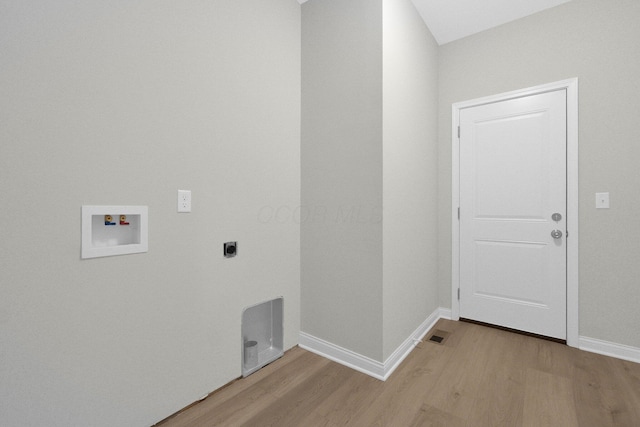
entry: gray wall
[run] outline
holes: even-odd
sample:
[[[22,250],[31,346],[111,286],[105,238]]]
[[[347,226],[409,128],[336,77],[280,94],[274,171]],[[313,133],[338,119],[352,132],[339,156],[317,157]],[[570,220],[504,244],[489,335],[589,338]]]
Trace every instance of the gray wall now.
[[[302,331],[376,360],[382,357],[382,68],[382,0],[313,0],[302,5],[302,132],[301,147],[302,189],[301,242],[301,289]]]
[[[302,198],[304,215],[301,219],[302,331],[380,362],[385,361],[437,307],[437,117],[437,45],[410,0],[313,0],[302,5]]]
[[[580,309],[580,335],[633,346],[640,347],[640,313],[637,309],[640,293],[638,282],[640,275],[640,222],[637,215],[640,211],[640,198],[638,193],[640,153],[640,129],[637,125],[637,115],[640,110],[640,50],[637,45],[640,38],[640,3],[636,0],[574,0],[566,4],[470,37],[440,47],[439,193],[440,215],[439,262],[440,306],[450,307],[451,259],[451,103],[574,77],[579,77],[579,109]],[[595,210],[595,192],[611,192],[611,210]]]
[[[282,295],[285,302],[285,347],[296,345],[299,331],[299,223],[276,221],[272,208],[300,205],[299,135],[300,123],[300,6],[295,0],[139,1],[3,0],[0,9],[0,244],[0,426],[149,426],[241,374],[240,321],[243,307]],[[149,253],[80,260],[80,210],[82,204],[149,205]],[[176,214],[177,188],[193,190],[193,213]],[[239,257],[228,261],[222,257],[222,243],[239,240]]]
[[[385,361],[438,306],[437,265],[437,220],[438,216],[437,193],[437,149],[438,80],[437,76],[438,46],[410,0],[383,0],[383,194],[384,212],[383,235],[383,261],[384,357]]]

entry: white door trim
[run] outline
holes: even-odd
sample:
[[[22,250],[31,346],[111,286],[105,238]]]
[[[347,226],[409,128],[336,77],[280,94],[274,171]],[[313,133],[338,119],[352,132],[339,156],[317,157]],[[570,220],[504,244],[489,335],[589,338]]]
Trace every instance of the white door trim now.
[[[578,213],[578,78],[570,79],[482,98],[452,104],[452,320],[459,320],[459,308],[458,291],[460,283],[460,252],[458,211],[460,198],[460,175],[458,130],[460,110],[466,108],[558,90],[566,90],[567,97],[567,229],[569,236],[567,241],[567,344],[572,347],[579,347],[579,324],[578,320],[579,308],[579,275],[578,250],[579,246]]]

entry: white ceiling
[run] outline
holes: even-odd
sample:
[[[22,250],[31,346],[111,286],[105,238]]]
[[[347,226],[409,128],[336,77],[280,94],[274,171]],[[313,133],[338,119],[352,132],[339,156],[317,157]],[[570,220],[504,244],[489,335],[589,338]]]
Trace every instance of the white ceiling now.
[[[571,0],[412,0],[415,6],[437,41],[441,45],[506,23],[570,1]]]
[[[411,0],[437,41],[440,45],[495,27],[561,4],[566,3],[571,0]],[[308,0],[297,0],[301,4]]]

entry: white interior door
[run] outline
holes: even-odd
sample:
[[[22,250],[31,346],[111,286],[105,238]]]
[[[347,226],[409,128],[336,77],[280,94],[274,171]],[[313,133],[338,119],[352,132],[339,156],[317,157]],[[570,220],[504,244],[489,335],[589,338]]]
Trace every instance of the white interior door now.
[[[566,246],[567,136],[566,89],[461,109],[459,118],[460,132],[460,317],[466,318],[566,340],[566,269],[567,251]]]

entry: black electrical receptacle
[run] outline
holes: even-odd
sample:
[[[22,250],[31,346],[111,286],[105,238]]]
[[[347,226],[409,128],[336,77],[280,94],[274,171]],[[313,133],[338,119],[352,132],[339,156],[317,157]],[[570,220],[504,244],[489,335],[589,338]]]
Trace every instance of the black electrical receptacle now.
[[[226,242],[225,244],[224,242],[224,247],[223,251],[224,257],[228,258],[235,257],[237,253],[237,242]]]

